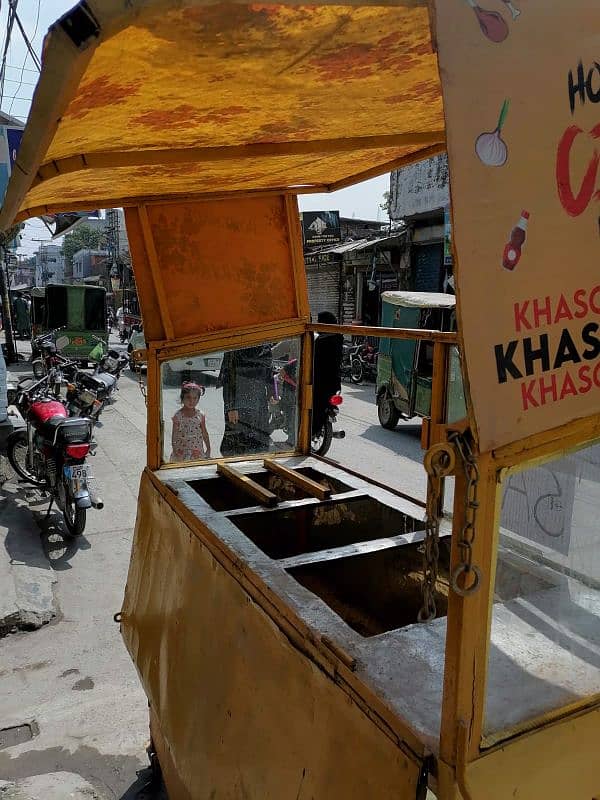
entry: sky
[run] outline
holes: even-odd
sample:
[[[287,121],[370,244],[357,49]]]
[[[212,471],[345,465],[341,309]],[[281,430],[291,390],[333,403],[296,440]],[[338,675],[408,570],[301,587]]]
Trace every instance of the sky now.
[[[300,210],[339,210],[341,216],[387,222],[387,213],[380,208],[384,193],[389,190],[389,173],[381,176],[339,191],[327,194],[314,194],[299,196]],[[26,122],[38,72],[15,23],[8,51],[4,90],[0,107],[2,111]],[[19,17],[36,53],[41,57],[43,37],[51,24],[70,9],[75,4],[70,0],[19,0],[17,10]],[[35,239],[50,240],[50,236],[43,222],[39,218],[27,222],[19,252],[29,256],[38,249],[39,243]],[[6,26],[8,3],[0,3],[0,28],[3,53]]]

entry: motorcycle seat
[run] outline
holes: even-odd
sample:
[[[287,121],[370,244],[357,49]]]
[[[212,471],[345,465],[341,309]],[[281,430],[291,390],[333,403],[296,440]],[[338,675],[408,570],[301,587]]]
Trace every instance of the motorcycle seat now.
[[[109,389],[114,386],[117,381],[116,377],[110,373],[106,372],[98,372],[94,374],[94,378],[98,381],[101,382],[106,389]]]
[[[57,438],[65,442],[87,442],[91,434],[91,422],[86,418],[68,418],[58,415],[56,415],[45,421],[40,428],[39,432],[45,440],[53,441]]]

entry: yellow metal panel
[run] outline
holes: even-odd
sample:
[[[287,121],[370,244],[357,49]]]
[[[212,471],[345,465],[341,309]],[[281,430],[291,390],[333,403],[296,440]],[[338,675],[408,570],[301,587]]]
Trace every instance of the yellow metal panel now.
[[[525,800],[594,800],[600,796],[600,769],[598,765],[598,743],[600,727],[600,708],[575,718],[566,720],[513,741],[468,765],[465,777],[471,800],[505,800],[509,798],[521,798]]]
[[[294,800],[299,796],[325,800],[335,797],[347,800],[414,798],[419,769],[417,762],[409,759],[392,739],[374,724],[333,679],[291,644],[274,619],[267,616],[168,505],[145,473],[142,479],[138,517],[123,612],[122,631],[159,724],[161,736],[178,779],[177,785],[167,786],[170,798],[208,798],[213,790],[219,798],[258,800]]]

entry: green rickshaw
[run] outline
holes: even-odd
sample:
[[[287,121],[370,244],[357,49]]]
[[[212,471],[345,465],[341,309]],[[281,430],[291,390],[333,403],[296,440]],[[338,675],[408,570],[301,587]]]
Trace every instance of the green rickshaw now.
[[[384,428],[394,429],[400,419],[422,418],[430,416],[432,391],[433,363],[433,341],[394,339],[382,337],[380,341],[377,371],[376,395],[379,421]],[[382,326],[386,327],[444,331],[456,331],[455,296],[442,293],[399,291],[387,291],[382,293]],[[458,421],[467,415],[460,366],[460,355],[457,347],[451,347],[449,356],[448,387],[446,418],[447,423]]]
[[[65,356],[87,362],[90,358],[90,354],[100,338],[108,347],[107,313],[106,304],[106,289],[102,287],[82,285],[50,284],[45,287],[35,289],[33,303],[33,328],[37,336],[45,331],[60,329],[60,350]]]

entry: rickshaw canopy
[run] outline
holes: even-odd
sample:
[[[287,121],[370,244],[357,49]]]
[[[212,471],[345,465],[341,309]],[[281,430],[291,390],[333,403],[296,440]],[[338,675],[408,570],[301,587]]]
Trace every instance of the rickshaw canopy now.
[[[432,292],[387,291],[381,294],[382,301],[394,305],[410,308],[432,308],[437,309],[454,308],[456,304],[456,299],[454,295]]]
[[[90,0],[77,5],[51,28],[44,42],[43,69],[0,220],[0,228],[6,229],[13,221],[60,210],[130,205],[158,197],[200,197],[252,191],[322,192],[337,189],[445,149],[441,87],[426,0],[373,4],[351,0],[343,5],[211,3],[204,0],[127,2],[116,0]]]

